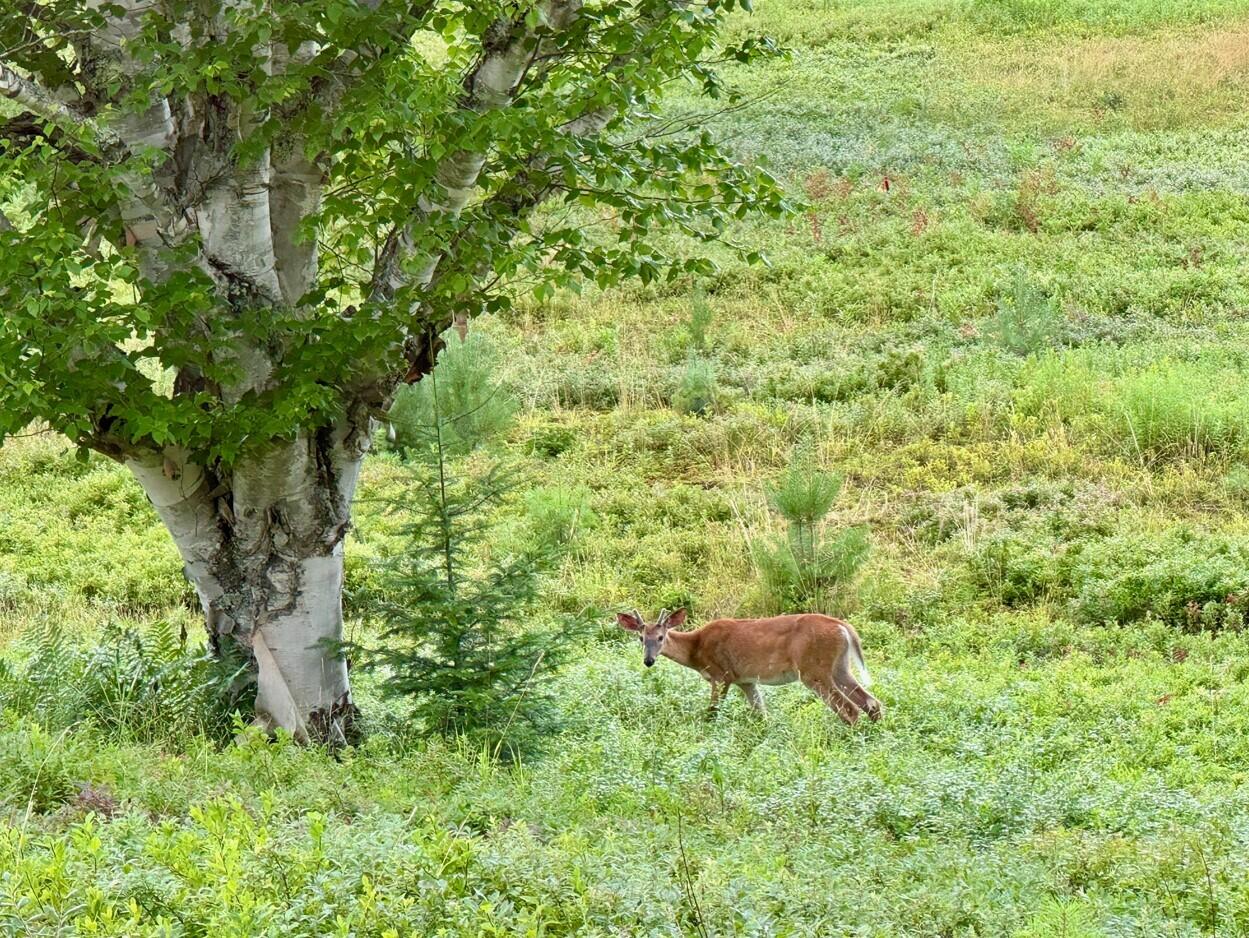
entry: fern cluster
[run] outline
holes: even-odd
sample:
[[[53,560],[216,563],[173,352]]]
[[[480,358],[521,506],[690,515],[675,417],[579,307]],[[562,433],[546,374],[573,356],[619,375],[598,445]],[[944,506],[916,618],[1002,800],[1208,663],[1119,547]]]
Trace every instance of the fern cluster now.
[[[85,722],[119,738],[153,741],[184,739],[187,735],[202,734],[219,740],[229,737],[248,675],[242,658],[219,657],[193,645],[170,620],[157,620],[141,630],[110,623],[94,644],[73,643],[54,625],[32,630],[21,639],[15,655],[0,661],[0,709],[31,718],[47,726],[67,726]]]

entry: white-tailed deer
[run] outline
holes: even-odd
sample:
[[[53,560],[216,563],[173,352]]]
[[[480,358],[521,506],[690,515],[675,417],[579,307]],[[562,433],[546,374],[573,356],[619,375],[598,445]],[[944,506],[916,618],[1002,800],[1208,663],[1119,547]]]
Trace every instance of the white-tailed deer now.
[[[661,655],[698,672],[711,686],[711,706],[714,711],[730,685],[737,685],[755,711],[765,711],[758,685],[780,685],[799,680],[815,693],[847,723],[853,725],[864,712],[874,721],[883,715],[883,705],[864,688],[870,681],[857,632],[845,621],[819,614],[798,614],[756,619],[718,619],[690,632],[675,631],[686,620],[686,610],[662,611],[654,624],[647,624],[637,611],[617,614],[620,627],[638,633],[643,646],[645,665],[650,668]],[[864,676],[862,683],[852,674],[852,661]]]

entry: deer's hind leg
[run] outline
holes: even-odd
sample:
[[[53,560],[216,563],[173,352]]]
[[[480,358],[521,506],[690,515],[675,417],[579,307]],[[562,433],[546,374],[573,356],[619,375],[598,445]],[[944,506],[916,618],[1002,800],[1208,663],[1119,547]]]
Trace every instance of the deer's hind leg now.
[[[848,725],[854,725],[863,711],[858,704],[848,696],[830,679],[813,674],[803,674],[801,677],[802,683],[815,693]]]
[[[844,659],[833,668],[833,680],[836,686],[852,701],[874,721],[879,720],[883,715],[883,706],[855,677],[851,671],[847,661]]]
[[[741,683],[737,685],[741,690],[744,696],[753,710],[760,714],[766,714],[766,707],[761,693],[756,683]]]

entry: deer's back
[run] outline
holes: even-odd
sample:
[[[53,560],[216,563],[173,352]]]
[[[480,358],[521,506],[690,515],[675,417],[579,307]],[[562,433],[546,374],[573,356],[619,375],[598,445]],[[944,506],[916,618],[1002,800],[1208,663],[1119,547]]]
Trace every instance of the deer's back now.
[[[730,681],[755,679],[763,683],[794,681],[802,670],[826,670],[845,652],[849,625],[837,619],[820,614],[806,613],[758,619],[721,619],[711,621],[698,630],[700,666],[720,679]]]

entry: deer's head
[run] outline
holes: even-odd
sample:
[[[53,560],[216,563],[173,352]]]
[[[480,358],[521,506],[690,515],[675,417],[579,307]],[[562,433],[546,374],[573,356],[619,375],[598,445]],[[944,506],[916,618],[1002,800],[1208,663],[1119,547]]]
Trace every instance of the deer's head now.
[[[636,632],[643,646],[644,655],[643,660],[647,667],[652,666],[663,651],[670,627],[680,627],[686,620],[686,610],[682,608],[670,613],[667,609],[662,610],[655,624],[647,624],[638,611],[617,614],[618,625],[625,630]]]

